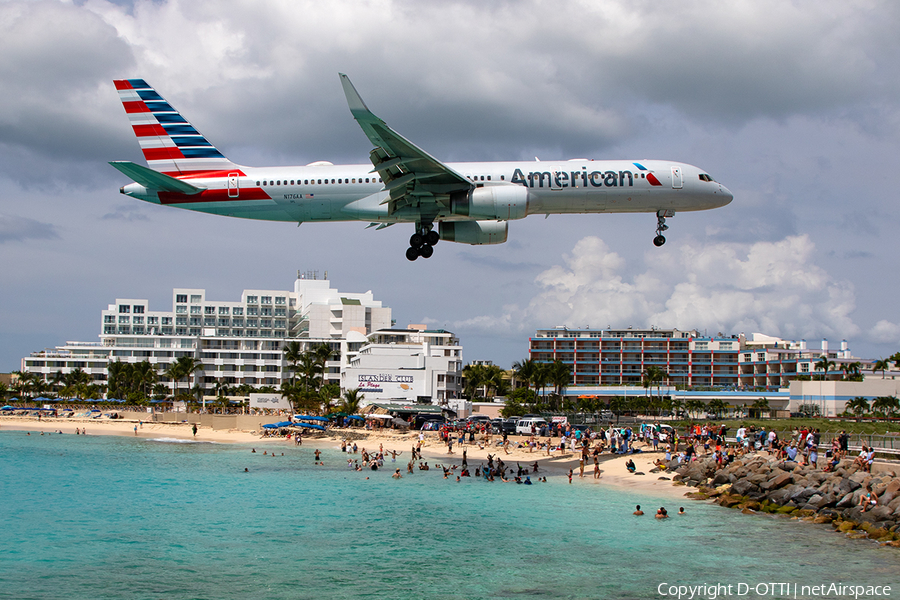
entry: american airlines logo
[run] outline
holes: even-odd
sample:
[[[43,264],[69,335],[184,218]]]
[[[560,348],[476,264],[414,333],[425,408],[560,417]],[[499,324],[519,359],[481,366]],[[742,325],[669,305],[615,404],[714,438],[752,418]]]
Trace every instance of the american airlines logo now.
[[[511,179],[511,183],[523,185],[530,188],[553,188],[622,187],[633,187],[635,179],[640,178],[640,174],[629,171],[597,171],[589,172],[585,166],[579,171],[545,171],[530,172],[526,174],[520,169],[515,169]],[[660,186],[661,184],[652,172],[646,171],[645,177],[652,186]]]

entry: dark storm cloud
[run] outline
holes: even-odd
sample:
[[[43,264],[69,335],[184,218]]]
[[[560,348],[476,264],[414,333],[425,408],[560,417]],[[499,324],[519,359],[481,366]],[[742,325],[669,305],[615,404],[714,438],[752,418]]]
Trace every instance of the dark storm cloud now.
[[[113,74],[122,70],[132,61],[130,48],[118,35],[116,30],[92,12],[61,2],[43,1],[39,2],[7,2],[0,4],[0,77],[3,81],[3,93],[0,98],[0,171],[24,184],[45,183],[56,176],[69,182],[77,181],[78,175],[69,171],[69,164],[101,162],[112,149],[125,150],[117,141],[128,127],[112,120],[117,102],[114,92],[110,92]]]

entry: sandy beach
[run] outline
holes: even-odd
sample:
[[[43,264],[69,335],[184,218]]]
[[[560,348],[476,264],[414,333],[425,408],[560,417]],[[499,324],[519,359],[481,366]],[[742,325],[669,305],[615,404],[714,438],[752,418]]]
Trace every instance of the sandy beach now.
[[[685,489],[659,477],[669,477],[664,473],[650,473],[654,462],[663,452],[645,452],[624,456],[605,454],[600,456],[601,479],[593,478],[593,461],[586,465],[584,478],[578,476],[579,456],[567,451],[563,456],[556,450],[548,457],[546,451],[531,452],[523,448],[511,448],[507,455],[501,446],[480,448],[476,443],[465,445],[469,466],[474,467],[487,460],[487,455],[492,454],[512,466],[519,464],[530,467],[536,460],[539,464],[539,474],[564,477],[571,468],[574,472],[573,485],[594,485],[615,487],[625,490],[674,498],[683,498]],[[145,438],[192,439],[201,442],[240,444],[267,448],[273,446],[294,446],[294,441],[279,437],[262,437],[256,432],[233,430],[217,430],[199,426],[195,437],[190,423],[154,423],[125,420],[46,418],[16,417],[0,417],[0,430],[74,434],[76,428],[86,431],[87,435],[110,435]],[[419,431],[399,432],[395,430],[377,430],[369,431],[360,428],[330,430],[327,435],[318,434],[303,436],[303,447],[338,448],[346,435],[359,446],[360,450],[377,451],[381,445],[386,452],[394,450],[401,453],[397,464],[406,464],[412,448],[418,440]],[[432,466],[436,464],[460,464],[462,460],[462,449],[454,443],[453,454],[448,454],[446,445],[440,442],[435,432],[426,432],[422,447],[423,458]],[[635,462],[637,474],[629,473],[625,465],[629,457]],[[525,440],[525,436],[510,436],[511,444]],[[636,447],[645,450],[650,448],[638,443]]]

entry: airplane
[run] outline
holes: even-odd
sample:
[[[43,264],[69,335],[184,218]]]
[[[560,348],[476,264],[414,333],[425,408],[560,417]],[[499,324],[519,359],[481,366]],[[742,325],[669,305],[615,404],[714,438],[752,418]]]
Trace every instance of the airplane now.
[[[321,160],[304,166],[245,167],[232,163],[142,78],[113,81],[149,167],[124,160],[109,163],[135,182],[120,188],[120,193],[155,204],[232,217],[290,222],[363,221],[380,229],[399,223],[416,224],[405,255],[410,261],[431,257],[439,240],[476,245],[505,243],[509,221],[535,214],[654,212],[658,218],[654,245],[665,244],[666,219],[681,211],[699,211],[725,206],[733,200],[733,194],[704,171],[689,164],[663,160],[573,160],[443,163],[396,132],[369,110],[348,77],[339,74],[350,112],[374,147],[368,155],[372,164],[337,165]]]

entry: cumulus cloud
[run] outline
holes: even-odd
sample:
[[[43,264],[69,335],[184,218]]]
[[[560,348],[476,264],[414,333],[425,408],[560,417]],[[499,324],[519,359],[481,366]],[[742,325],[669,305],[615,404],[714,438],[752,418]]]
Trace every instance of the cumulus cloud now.
[[[32,239],[58,239],[59,237],[54,226],[51,224],[24,217],[0,213],[0,244],[11,242],[20,242]]]
[[[600,238],[588,237],[579,240],[561,264],[546,270],[535,279],[540,291],[524,307],[510,306],[500,317],[479,317],[458,322],[460,329],[512,327],[524,331],[564,324],[573,327],[633,326],[707,330],[712,333],[761,332],[790,339],[852,336],[860,331],[850,316],[855,307],[854,287],[849,282],[837,280],[815,262],[815,247],[807,236],[791,236],[775,242],[698,244],[687,243],[678,248],[646,256],[643,265],[635,265],[613,251]]]
[[[870,340],[876,343],[881,343],[900,344],[900,324],[894,323],[890,321],[882,319],[877,322],[867,333]]]

